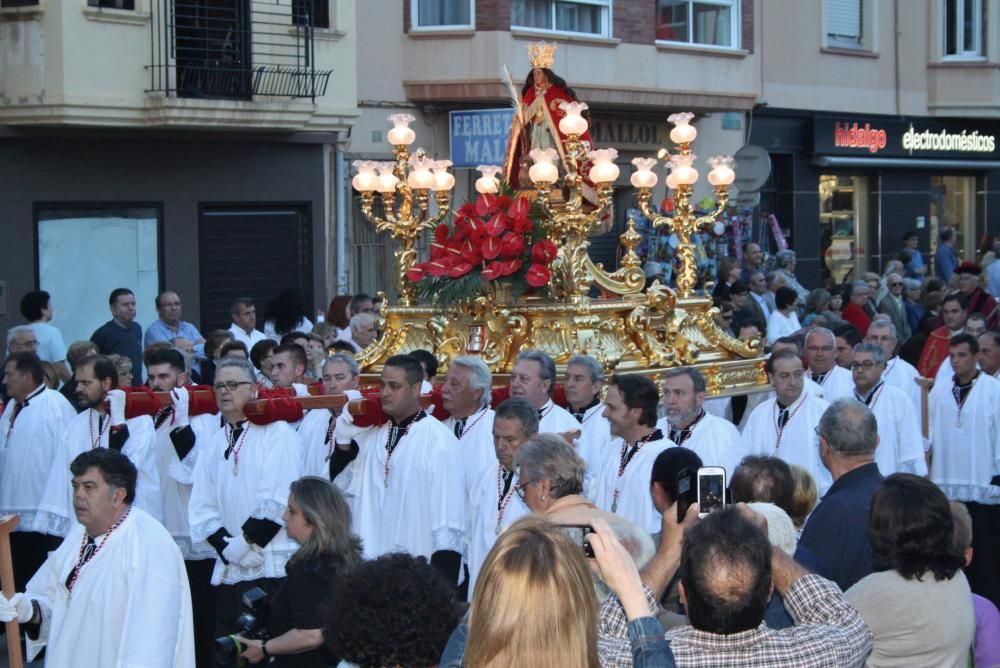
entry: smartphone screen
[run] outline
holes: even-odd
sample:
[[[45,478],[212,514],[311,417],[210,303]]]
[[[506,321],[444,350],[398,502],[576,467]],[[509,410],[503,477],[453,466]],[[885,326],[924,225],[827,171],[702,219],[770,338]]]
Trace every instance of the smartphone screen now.
[[[700,515],[703,516],[725,507],[725,471],[720,467],[704,467],[698,470],[698,501],[700,509]]]
[[[594,529],[589,525],[556,525],[559,530],[566,535],[576,544],[580,546],[586,558],[594,558],[594,554],[592,546],[584,539],[587,534],[594,533]]]

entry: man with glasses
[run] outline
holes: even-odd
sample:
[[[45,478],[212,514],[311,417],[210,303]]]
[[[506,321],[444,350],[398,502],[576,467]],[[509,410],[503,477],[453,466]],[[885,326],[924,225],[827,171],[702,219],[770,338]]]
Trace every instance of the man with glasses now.
[[[851,396],[853,385],[850,372],[846,369],[836,364],[836,336],[829,329],[818,327],[810,330],[805,339],[805,351],[808,362],[808,369],[805,375],[823,388],[823,396],[826,401],[831,402],[839,398]]]
[[[118,373],[112,361],[106,357],[98,355],[82,360],[76,369],[77,392],[79,403],[86,408],[68,422],[53,461],[38,512],[45,515],[50,534],[66,536],[75,523],[70,474],[70,463],[81,453],[100,447],[111,448],[126,455],[139,472],[135,493],[135,505],[162,522],[163,504],[155,458],[155,432],[152,419],[147,415],[125,419],[126,394],[119,388]]]
[[[887,280],[888,292],[878,304],[879,312],[888,315],[897,332],[898,337],[905,341],[911,334],[902,294],[904,289],[903,280],[900,275],[894,273],[889,275]]]
[[[877,320],[870,326],[868,335],[864,339],[865,343],[874,344],[881,347],[885,364],[885,369],[881,378],[887,385],[895,387],[908,396],[919,416],[921,408],[921,390],[916,381],[919,375],[917,369],[897,355],[898,339],[895,327],[892,323],[887,321]]]
[[[924,440],[921,436],[919,414],[909,397],[901,390],[887,383],[883,378],[886,366],[883,348],[873,343],[861,343],[855,348],[851,365],[853,379],[855,383],[854,398],[866,405],[876,417],[879,444],[874,456],[880,472],[884,475],[901,472],[923,476],[927,474]]]
[[[523,399],[508,399],[497,408],[491,425],[495,456],[494,465],[482,471],[477,480],[472,484],[466,521],[467,560],[469,573],[468,593],[471,598],[479,572],[498,535],[509,525],[531,512],[523,500],[525,483],[519,479],[514,464],[516,454],[528,439],[537,433],[538,425],[537,410]]]
[[[782,350],[768,357],[765,367],[776,396],[755,407],[742,433],[745,453],[750,454],[778,457],[790,464],[796,464],[806,469],[815,479],[820,495],[824,494],[831,483],[830,475],[820,459],[817,438],[814,430],[823,412],[829,404],[826,400],[804,391],[804,372],[801,360],[793,350]]]
[[[164,291],[155,298],[155,306],[159,317],[147,328],[144,338],[144,346],[148,347],[151,343],[162,341],[170,342],[177,337],[181,337],[191,341],[195,348],[197,361],[205,358],[204,347],[205,340],[195,325],[181,319],[182,313],[182,302],[180,296],[174,291]]]
[[[31,327],[24,325],[11,328],[7,333],[7,345],[9,354],[24,352],[28,352],[37,354],[38,342],[35,334]]]
[[[242,610],[241,596],[248,590],[258,586],[272,596],[285,572],[285,564],[299,546],[286,535],[283,518],[291,483],[300,477],[301,447],[297,433],[283,420],[261,425],[249,423],[245,410],[258,393],[254,369],[248,360],[228,356],[217,361],[213,388],[224,425],[212,434],[197,458],[189,506],[190,539],[195,543],[207,542],[216,552],[211,582],[215,592],[215,637],[233,632],[233,623]]]

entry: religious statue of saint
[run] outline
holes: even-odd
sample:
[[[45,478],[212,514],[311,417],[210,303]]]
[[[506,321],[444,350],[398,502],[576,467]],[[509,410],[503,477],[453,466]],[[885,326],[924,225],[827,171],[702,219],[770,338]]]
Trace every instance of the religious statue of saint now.
[[[563,79],[551,71],[557,46],[543,41],[529,46],[529,59],[532,67],[520,92],[518,103],[519,113],[515,115],[508,142],[503,174],[504,179],[516,189],[529,189],[534,186],[527,175],[532,162],[529,156],[530,150],[554,148],[559,155],[558,166],[561,180],[566,174],[567,136],[560,131],[559,122],[566,114],[562,104],[578,101],[576,94]],[[587,177],[590,165],[585,157],[578,165],[578,171],[583,177],[583,195],[585,200],[593,204],[597,202],[596,191]],[[594,148],[589,131],[580,136],[585,154]]]

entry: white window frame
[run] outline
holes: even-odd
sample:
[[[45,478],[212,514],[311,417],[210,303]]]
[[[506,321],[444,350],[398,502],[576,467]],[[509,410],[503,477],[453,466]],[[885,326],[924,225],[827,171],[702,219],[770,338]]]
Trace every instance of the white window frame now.
[[[655,43],[665,45],[680,45],[700,49],[728,51],[736,51],[741,49],[742,4],[742,0],[686,0],[688,7],[688,19],[689,39],[684,41],[678,40],[669,40],[657,39]],[[693,7],[694,3],[730,7],[732,19],[730,26],[730,38],[731,46],[727,46],[695,42],[694,37]]]
[[[984,0],[972,0],[975,4],[974,31],[974,48],[971,52],[963,50],[964,38],[965,0],[943,0],[941,5],[942,37],[942,60],[985,60],[985,51],[983,41],[983,32]],[[959,49],[958,53],[952,54],[947,54],[948,30],[955,30],[955,42]],[[954,26],[948,26],[948,17],[947,6],[949,2],[955,2],[956,9]]]
[[[582,36],[599,39],[610,39],[613,34],[612,30],[613,0],[546,0],[552,4],[550,8],[553,27],[556,25],[556,3],[596,6],[603,7],[602,18],[602,30],[598,33],[561,30],[556,28],[548,29],[534,26],[520,25],[514,23],[513,16],[514,5],[518,0],[511,0],[511,29],[516,30],[534,32],[540,32],[578,37]]]
[[[410,0],[410,24],[412,32],[435,31],[474,30],[476,22],[475,9],[475,0],[465,0],[469,6],[469,12],[470,20],[468,24],[447,24],[423,26],[419,24],[419,4],[420,0]]]

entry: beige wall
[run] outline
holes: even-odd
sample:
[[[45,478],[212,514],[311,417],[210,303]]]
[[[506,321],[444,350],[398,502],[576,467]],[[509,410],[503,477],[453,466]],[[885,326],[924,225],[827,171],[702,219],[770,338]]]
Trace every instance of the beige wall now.
[[[136,11],[104,10],[87,7],[85,0],[43,0],[39,9],[0,10],[0,123],[90,125],[141,127],[176,126],[199,128],[247,128],[332,131],[347,128],[357,113],[357,89],[355,3],[342,0],[331,1],[331,30],[316,31],[316,70],[334,70],[325,96],[316,100],[261,96],[253,102],[181,99],[145,92],[150,88],[151,6],[160,7],[158,0],[136,0]],[[268,12],[291,6],[291,0],[266,0]],[[255,8],[265,0],[253,0]]]
[[[1000,117],[1000,20],[1000,0],[985,0],[987,17],[994,17],[987,27],[987,57],[979,61],[954,62],[943,58],[943,0],[874,0],[865,2],[865,48],[855,52],[826,45],[822,0],[763,0],[758,24],[763,33],[761,44],[763,71],[761,101],[772,107],[896,115]]]

